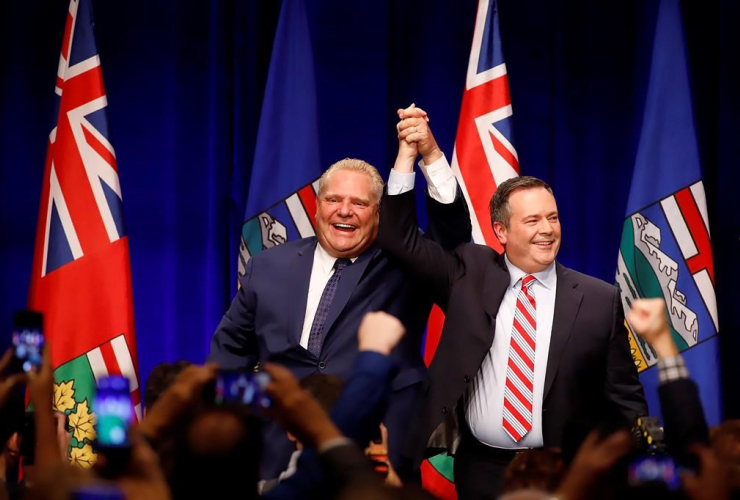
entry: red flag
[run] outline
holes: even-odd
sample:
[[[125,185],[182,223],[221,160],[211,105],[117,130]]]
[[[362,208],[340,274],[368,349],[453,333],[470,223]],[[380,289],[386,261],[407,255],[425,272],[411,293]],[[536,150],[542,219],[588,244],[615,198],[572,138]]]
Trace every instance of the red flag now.
[[[49,135],[43,180],[28,307],[44,313],[45,332],[51,351],[56,380],[55,389],[55,408],[69,415],[74,428],[71,458],[84,467],[94,462],[91,444],[95,437],[92,393],[97,377],[120,372],[129,378],[134,402],[140,412],[129,252],[123,217],[121,192],[115,154],[109,139],[105,110],[107,102],[93,30],[92,8],[89,0],[71,0],[68,12],[56,82],[58,121]]]
[[[470,209],[474,242],[490,246],[499,252],[503,250],[493,232],[490,221],[489,204],[491,197],[500,183],[519,174],[518,156],[512,144],[511,123],[512,109],[506,68],[501,47],[496,0],[479,0],[477,15],[452,162],[452,166]],[[447,455],[435,457],[422,467],[422,481],[425,488],[443,498],[457,498],[450,486],[452,465],[441,459]],[[428,324],[424,356],[425,362],[431,365],[440,337],[445,316],[435,305]]]

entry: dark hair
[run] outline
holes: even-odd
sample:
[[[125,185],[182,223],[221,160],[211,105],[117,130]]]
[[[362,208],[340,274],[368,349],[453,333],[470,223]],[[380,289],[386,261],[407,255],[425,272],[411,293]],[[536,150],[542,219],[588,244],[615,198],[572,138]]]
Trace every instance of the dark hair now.
[[[186,368],[192,365],[192,362],[182,360],[172,363],[165,362],[157,365],[151,371],[145,386],[144,395],[144,404],[145,408],[150,408],[159,398],[164,391],[169,387],[180,372]]]
[[[330,374],[313,373],[300,380],[299,384],[301,388],[310,394],[313,398],[317,400],[324,410],[329,413],[339,398],[343,388],[344,383],[342,379],[338,376]]]
[[[527,189],[544,188],[553,195],[553,189],[545,182],[537,178],[530,176],[518,176],[507,180],[498,186],[490,202],[489,207],[492,225],[496,222],[503,224],[508,230],[511,212],[509,201],[511,194],[518,190]]]

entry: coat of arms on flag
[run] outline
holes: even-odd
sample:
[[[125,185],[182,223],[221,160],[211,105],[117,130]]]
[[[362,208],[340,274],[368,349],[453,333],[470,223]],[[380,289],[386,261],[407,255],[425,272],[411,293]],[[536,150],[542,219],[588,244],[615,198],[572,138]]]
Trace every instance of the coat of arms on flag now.
[[[290,240],[308,237],[315,235],[316,197],[318,189],[318,180],[304,186],[284,199],[274,204],[256,216],[245,221],[242,227],[242,231],[238,267],[239,279],[244,275],[246,264],[250,257],[261,251],[278,245]]]
[[[661,297],[665,300],[674,341],[681,352],[715,335],[718,330],[717,309],[714,288],[714,273],[703,183],[699,181],[627,217],[624,224],[618,260],[616,280],[621,292],[624,309],[629,309],[633,300],[642,297]],[[638,336],[630,334],[632,353],[639,372],[658,362],[654,349]]]
[[[132,358],[122,334],[113,339],[62,365],[55,370],[54,398],[53,403],[54,410],[68,414],[71,431],[71,449],[69,457],[72,463],[86,468],[92,466],[96,460],[94,448],[96,417],[91,408],[97,382],[100,378],[111,375],[125,375],[132,384],[136,384],[137,380]],[[137,385],[131,385],[132,400],[137,418],[141,420],[141,405],[139,399],[139,389]]]
[[[90,468],[96,461],[96,418],[93,403],[97,379],[108,374],[124,375],[129,379],[136,415],[141,419],[133,314],[133,305],[128,244],[123,222],[122,197],[115,154],[110,141],[105,111],[107,101],[93,29],[92,6],[90,0],[70,0],[56,80],[58,120],[49,137],[42,189],[28,307],[44,314],[45,330],[55,378],[53,407],[68,416],[71,441],[69,460],[76,465]]]

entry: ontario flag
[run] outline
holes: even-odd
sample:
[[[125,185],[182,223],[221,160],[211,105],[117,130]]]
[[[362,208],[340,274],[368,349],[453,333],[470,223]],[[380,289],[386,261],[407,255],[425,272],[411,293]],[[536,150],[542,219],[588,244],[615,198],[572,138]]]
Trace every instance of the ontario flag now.
[[[618,257],[616,278],[625,310],[638,298],[664,298],[673,338],[687,364],[691,376],[698,384],[706,417],[711,426],[722,421],[718,344],[718,314],[715,293],[715,278],[705,190],[702,180],[698,145],[694,123],[686,51],[679,0],[662,0],[658,11],[644,113]],[[658,373],[653,367],[658,356],[649,345],[630,330],[630,341],[634,360],[647,396],[651,414],[659,414],[660,406],[657,400]]]
[[[56,81],[58,116],[56,125],[49,134],[43,180],[28,307],[42,312],[55,376],[53,408],[68,415],[71,440],[69,459],[74,464],[88,468],[95,463],[96,416],[93,401],[96,380],[104,375],[122,374],[129,378],[136,415],[140,418],[140,393],[138,380],[129,251],[123,218],[121,190],[115,154],[110,142],[105,111],[107,104],[100,63],[94,36],[91,0],[70,0]]]
[[[495,0],[479,0],[475,26],[452,161],[452,166],[470,209],[474,242],[490,246],[499,252],[503,250],[494,234],[490,223],[489,202],[498,185],[508,179],[519,175],[518,157],[513,145],[511,121],[512,110],[507,73],[501,45],[497,5]],[[442,453],[422,463],[422,480],[424,488],[440,498],[448,499],[457,498],[454,486],[453,467],[453,457]],[[443,313],[435,306],[430,317],[425,345],[424,358],[427,365],[432,364],[444,321]]]

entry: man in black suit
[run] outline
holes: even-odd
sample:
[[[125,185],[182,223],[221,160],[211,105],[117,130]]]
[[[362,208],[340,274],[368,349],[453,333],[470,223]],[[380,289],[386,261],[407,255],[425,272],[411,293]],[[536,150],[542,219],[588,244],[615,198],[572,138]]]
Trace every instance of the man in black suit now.
[[[431,299],[406,270],[379,248],[376,243],[380,200],[383,190],[383,181],[375,168],[362,160],[344,159],[332,166],[321,177],[317,196],[316,237],[292,241],[257,254],[249,260],[239,291],[215,331],[208,360],[218,362],[223,369],[251,369],[259,360],[279,363],[287,367],[300,379],[314,372],[335,374],[346,379],[357,355],[357,331],[361,320],[368,311],[384,311],[400,319],[409,333],[391,355],[399,369],[392,382],[391,402],[384,420],[389,432],[389,455],[394,466],[403,469],[401,461],[401,443],[406,436],[415,397],[426,370],[420,355],[422,335],[431,306]],[[471,227],[465,200],[453,193],[452,199],[441,202],[429,197],[427,206],[431,222],[429,232],[448,249],[470,239]],[[282,471],[290,454],[283,432],[276,427],[266,437],[272,447],[266,467],[268,477]],[[425,150],[405,142],[398,155],[413,159]],[[278,454],[277,441],[286,443],[285,450]]]
[[[518,177],[501,183],[491,202],[491,216],[494,232],[506,251],[504,256],[483,245],[464,244],[452,252],[417,236],[413,194],[385,195],[381,207],[379,242],[382,248],[405,263],[427,286],[434,299],[446,313],[446,321],[437,352],[421,395],[411,450],[417,464],[427,456],[446,450],[455,454],[455,480],[460,498],[495,498],[500,487],[501,473],[518,450],[543,446],[560,447],[566,422],[574,418],[598,421],[615,410],[631,420],[648,411],[630,352],[619,293],[614,286],[561,266],[555,260],[560,245],[561,233],[556,202],[549,185],[533,177]],[[410,117],[398,125],[400,139],[412,140],[427,133],[428,122]],[[409,170],[406,162],[393,168]]]

